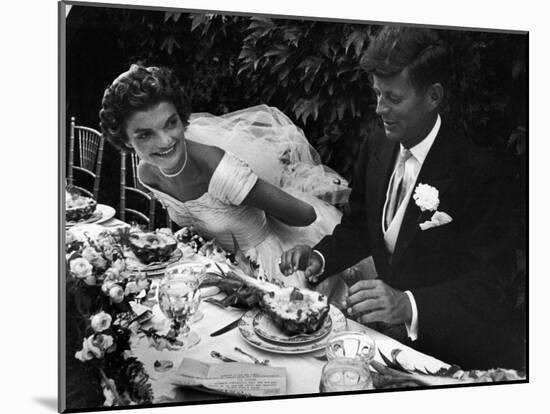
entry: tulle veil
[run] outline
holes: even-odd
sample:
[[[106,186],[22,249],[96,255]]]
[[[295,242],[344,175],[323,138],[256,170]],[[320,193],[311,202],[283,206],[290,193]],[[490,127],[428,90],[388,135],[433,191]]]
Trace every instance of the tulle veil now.
[[[350,190],[346,180],[330,168],[322,164],[319,154],[306,138],[302,130],[298,127],[279,109],[265,105],[259,105],[218,116],[207,113],[195,113],[191,115],[186,132],[186,138],[204,144],[217,146],[236,155],[246,161],[258,176],[271,183],[285,189],[293,188],[318,197],[332,204],[345,204]]]

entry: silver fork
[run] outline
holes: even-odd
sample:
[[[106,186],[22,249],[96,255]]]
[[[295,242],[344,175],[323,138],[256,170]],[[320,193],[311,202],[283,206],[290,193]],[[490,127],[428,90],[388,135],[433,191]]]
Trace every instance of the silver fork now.
[[[252,355],[244,351],[238,347],[233,348],[238,352],[250,358],[255,364],[264,365],[269,365],[270,361],[266,359],[267,360],[263,360],[259,359]]]

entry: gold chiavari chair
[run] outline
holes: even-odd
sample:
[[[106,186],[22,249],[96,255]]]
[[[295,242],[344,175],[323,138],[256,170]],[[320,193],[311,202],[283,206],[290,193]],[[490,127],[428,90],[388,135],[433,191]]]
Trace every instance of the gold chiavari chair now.
[[[141,224],[146,226],[148,230],[153,230],[155,226],[156,212],[156,205],[159,201],[154,194],[139,182],[137,172],[139,161],[138,155],[132,151],[121,151],[120,197],[120,219],[125,222],[127,218],[136,219]],[[172,229],[172,223],[163,204],[161,204],[165,214],[167,227]],[[137,208],[128,207],[129,198],[133,199],[131,204]]]
[[[92,128],[80,125],[76,125],[75,117],[71,117],[70,128],[70,134],[67,182],[70,187],[77,190],[87,196],[92,197],[96,200],[98,199],[104,144],[104,139],[100,132]],[[80,185],[75,185],[75,173],[77,171],[88,178],[93,180],[93,184],[92,191]],[[75,147],[77,146],[78,156],[75,160]],[[81,180],[84,181],[84,176]]]

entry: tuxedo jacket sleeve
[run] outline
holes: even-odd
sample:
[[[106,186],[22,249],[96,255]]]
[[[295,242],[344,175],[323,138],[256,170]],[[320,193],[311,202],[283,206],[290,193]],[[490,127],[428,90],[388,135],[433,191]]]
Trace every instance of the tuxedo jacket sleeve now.
[[[360,154],[354,169],[354,179],[348,207],[342,217],[341,221],[335,228],[332,234],[323,238],[314,248],[322,253],[325,259],[325,270],[320,280],[340,272],[372,254],[369,239],[369,234],[367,220],[367,214],[369,203],[369,196],[366,192],[365,182],[366,178],[368,153],[369,149],[366,140],[361,148]]]

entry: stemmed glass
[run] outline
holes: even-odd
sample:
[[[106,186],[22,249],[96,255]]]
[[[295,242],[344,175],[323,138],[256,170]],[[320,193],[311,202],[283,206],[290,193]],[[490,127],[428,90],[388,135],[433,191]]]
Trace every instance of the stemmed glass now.
[[[198,278],[199,282],[199,287],[201,283],[202,283],[206,276],[206,267],[204,264],[193,262],[186,262],[182,263],[176,264],[168,267],[165,273],[165,277],[171,277],[178,274],[183,271],[192,273]],[[197,309],[196,311],[187,322],[189,324],[193,324],[201,320],[204,316],[200,309]]]
[[[173,271],[165,276],[159,285],[159,304],[160,308],[167,318],[171,319],[171,325],[169,336],[176,338],[176,343],[172,345],[175,349],[187,349],[196,345],[200,340],[200,336],[195,332],[190,330],[188,323],[189,319],[195,314],[199,306],[201,297],[199,287],[200,281],[196,274],[192,268],[179,265],[177,271]]]

